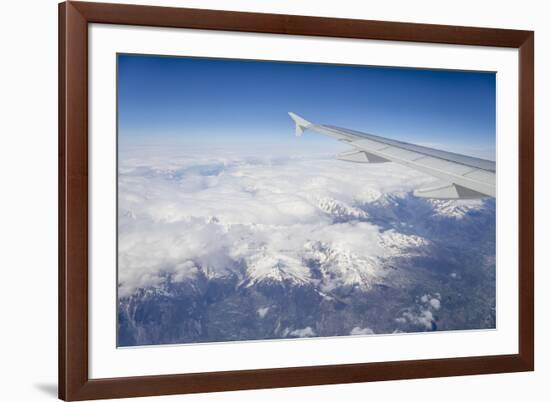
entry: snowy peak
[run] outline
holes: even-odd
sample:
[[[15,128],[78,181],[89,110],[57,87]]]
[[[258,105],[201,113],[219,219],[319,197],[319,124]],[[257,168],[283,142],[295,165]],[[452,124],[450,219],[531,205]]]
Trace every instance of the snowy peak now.
[[[470,211],[480,210],[483,206],[483,200],[426,200],[432,205],[433,211],[434,216],[446,217],[451,218],[460,219],[464,218]]]
[[[415,235],[409,235],[398,232],[392,229],[393,230],[388,230],[382,233],[379,239],[380,246],[386,250],[391,255],[402,255],[417,254],[418,250],[423,250],[426,246],[430,245],[430,241],[422,237]]]
[[[405,197],[406,199],[406,193],[400,192],[395,192],[391,193],[380,193],[378,197],[370,203],[380,207],[386,207],[390,208],[399,206],[400,202],[402,202]]]
[[[327,214],[334,218],[341,219],[350,220],[359,219],[363,219],[363,220],[368,218],[368,214],[360,209],[350,206],[343,202],[328,198],[323,197],[316,200],[318,208]]]
[[[246,280],[246,286],[248,287],[261,282],[277,282],[295,285],[305,285],[309,283],[311,278],[309,268],[303,265],[299,259],[285,255],[265,250],[251,257],[247,264],[247,271],[248,277]]]
[[[327,292],[342,286],[356,286],[364,290],[368,290],[375,282],[383,276],[382,262],[375,258],[363,257],[356,255],[348,250],[339,249],[328,245],[322,242],[308,242],[305,246],[304,258],[310,261],[310,265],[318,267],[318,272],[320,275],[320,287],[322,291]]]

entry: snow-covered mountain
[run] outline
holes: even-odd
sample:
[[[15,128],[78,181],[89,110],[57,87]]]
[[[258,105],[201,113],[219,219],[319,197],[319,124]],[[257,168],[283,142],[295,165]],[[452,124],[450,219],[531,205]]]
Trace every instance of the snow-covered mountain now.
[[[343,202],[338,201],[334,199],[326,198],[320,198],[316,200],[318,208],[336,220],[344,221],[357,219],[358,220],[364,220],[368,219],[368,214],[364,211],[359,208],[351,206]]]
[[[483,200],[427,200],[433,207],[434,214],[438,216],[451,217],[458,219],[462,219],[470,212],[479,210],[483,208]]]

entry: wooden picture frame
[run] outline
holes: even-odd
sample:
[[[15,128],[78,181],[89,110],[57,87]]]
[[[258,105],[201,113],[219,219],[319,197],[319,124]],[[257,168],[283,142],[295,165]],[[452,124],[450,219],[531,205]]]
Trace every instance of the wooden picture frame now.
[[[66,2],[59,5],[59,398],[66,400],[80,400],[283,387],[496,373],[534,370],[534,126],[534,32],[528,31],[343,19],[175,8],[79,2]],[[502,47],[519,49],[519,262],[519,354],[507,355],[301,367],[101,379],[90,379],[88,372],[88,212],[88,27],[91,23],[233,31],[364,39]]]

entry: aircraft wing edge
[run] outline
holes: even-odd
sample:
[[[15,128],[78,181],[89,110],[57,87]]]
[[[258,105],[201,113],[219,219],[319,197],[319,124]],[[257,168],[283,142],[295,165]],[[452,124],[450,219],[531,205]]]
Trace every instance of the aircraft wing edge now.
[[[438,157],[437,155],[429,155],[404,147],[400,147],[397,141],[390,145],[386,142],[376,141],[375,136],[365,137],[353,134],[353,132],[339,130],[334,127],[329,127],[312,123],[291,112],[289,114],[296,124],[296,135],[301,135],[306,128],[350,144],[355,150],[338,155],[338,159],[354,162],[367,163],[375,163],[391,161],[438,178],[443,184],[436,188],[427,188],[414,191],[416,196],[427,198],[454,199],[470,199],[496,196],[495,182],[496,176],[494,171],[487,170]]]

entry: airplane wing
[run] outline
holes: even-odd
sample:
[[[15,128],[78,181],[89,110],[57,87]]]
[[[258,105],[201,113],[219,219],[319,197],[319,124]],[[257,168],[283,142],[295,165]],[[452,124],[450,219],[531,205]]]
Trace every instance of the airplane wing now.
[[[495,197],[496,192],[495,178],[496,166],[495,162],[444,151],[347,129],[328,125],[323,125],[312,123],[293,113],[289,112],[296,125],[296,135],[301,136],[305,130],[309,129],[334,138],[341,142],[348,143],[353,149],[338,155],[336,159],[359,163],[373,163],[394,162],[425,173],[439,179],[438,183],[427,188],[415,190],[413,195],[425,198],[450,199],[473,199],[489,197]]]

